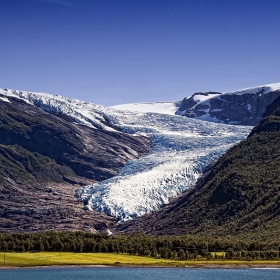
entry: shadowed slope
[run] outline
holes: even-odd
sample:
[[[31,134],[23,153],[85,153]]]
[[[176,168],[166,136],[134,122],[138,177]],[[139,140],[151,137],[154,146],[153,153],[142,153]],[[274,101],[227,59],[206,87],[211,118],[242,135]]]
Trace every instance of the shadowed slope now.
[[[74,197],[74,192],[78,187],[114,176],[125,164],[129,160],[137,158],[145,154],[149,149],[149,140],[143,136],[136,137],[117,132],[91,128],[73,122],[73,118],[63,115],[54,115],[44,111],[17,98],[0,96],[0,195],[1,199],[0,212],[0,231],[32,231],[53,229],[57,230],[74,229],[90,231],[105,230],[110,223],[116,220],[96,212],[87,212],[82,209],[83,205],[78,203]]]

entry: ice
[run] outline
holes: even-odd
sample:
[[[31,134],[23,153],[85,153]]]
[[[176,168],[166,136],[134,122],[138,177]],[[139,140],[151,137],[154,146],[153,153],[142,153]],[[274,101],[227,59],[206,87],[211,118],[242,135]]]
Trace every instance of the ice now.
[[[113,178],[91,185],[83,187],[76,191],[77,197],[84,201],[87,207],[116,217],[122,221],[131,219],[157,209],[174,197],[193,185],[201,175],[205,167],[220,157],[230,146],[246,137],[252,128],[248,127],[211,123],[179,116],[151,113],[138,113],[126,111],[107,110],[106,116],[114,126],[118,127],[124,132],[131,134],[140,134],[148,136],[151,140],[152,147],[149,153],[140,159],[131,161]]]
[[[0,89],[0,93],[4,95],[19,98],[25,101],[30,104],[34,105],[43,109],[43,110],[51,112],[57,114],[62,113],[72,117],[74,121],[95,128],[100,128],[106,130],[115,130],[109,126],[108,127],[107,121],[103,113],[106,107],[74,99],[66,98],[59,95],[53,95],[45,93],[36,93],[24,91],[15,90],[7,89]]]
[[[257,94],[255,93],[262,91],[263,91],[262,94],[265,94],[271,91],[275,91],[280,89],[280,83],[272,83],[274,84],[269,84],[261,86],[249,88],[243,89],[236,91],[230,92],[230,94],[241,95],[245,93]]]

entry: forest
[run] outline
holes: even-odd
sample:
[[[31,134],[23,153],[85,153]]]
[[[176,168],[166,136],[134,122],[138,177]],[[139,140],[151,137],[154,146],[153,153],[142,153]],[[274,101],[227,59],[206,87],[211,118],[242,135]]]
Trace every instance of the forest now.
[[[280,247],[280,242],[267,242],[242,240],[235,237],[208,237],[196,235],[168,236],[153,236],[144,234],[122,235],[111,236],[81,232],[41,232],[43,233],[22,234],[24,233],[14,234],[0,233],[0,250],[5,252],[9,251],[22,252],[28,251],[31,252],[54,251],[59,252],[97,252],[125,254],[158,258],[178,260],[201,259],[211,259],[215,258],[245,260],[276,260],[280,259],[279,255]]]

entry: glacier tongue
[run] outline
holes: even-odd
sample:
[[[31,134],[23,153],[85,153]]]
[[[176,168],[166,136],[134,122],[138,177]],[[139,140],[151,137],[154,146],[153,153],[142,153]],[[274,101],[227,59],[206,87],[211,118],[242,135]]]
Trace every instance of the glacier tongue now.
[[[207,165],[216,160],[232,145],[246,137],[252,128],[248,127],[218,124],[182,117],[162,114],[121,111],[106,109],[105,115],[112,125],[119,128],[124,132],[131,134],[140,134],[150,136],[152,148],[147,155],[139,159],[128,162],[122,170],[113,178],[80,188],[76,192],[77,197],[85,202],[85,209],[93,209],[116,217],[122,221],[127,220],[157,209],[171,199],[194,184]]]

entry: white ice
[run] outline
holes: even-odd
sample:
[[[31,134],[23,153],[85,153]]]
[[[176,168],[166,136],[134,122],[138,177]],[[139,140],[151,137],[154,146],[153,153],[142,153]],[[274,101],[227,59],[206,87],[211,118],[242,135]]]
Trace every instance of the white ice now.
[[[86,203],[85,209],[93,209],[114,216],[123,221],[127,220],[157,209],[171,199],[193,185],[201,174],[206,166],[220,157],[230,146],[246,137],[252,128],[248,127],[236,126],[211,123],[179,116],[173,116],[162,114],[107,110],[106,115],[110,122],[123,131],[130,134],[140,134],[148,136],[151,140],[152,147],[149,153],[140,159],[131,161],[113,178],[88,186],[83,187],[76,191],[77,196]]]

